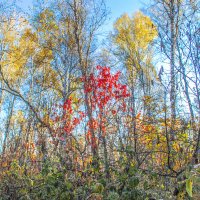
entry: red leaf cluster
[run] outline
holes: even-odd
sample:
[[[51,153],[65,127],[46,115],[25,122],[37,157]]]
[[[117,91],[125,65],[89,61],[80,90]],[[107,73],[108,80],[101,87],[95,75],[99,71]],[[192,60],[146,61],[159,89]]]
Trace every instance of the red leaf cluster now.
[[[87,93],[91,93],[91,103],[93,108],[96,108],[96,105],[100,110],[103,109],[110,102],[114,100],[117,100],[125,98],[129,96],[131,96],[130,95],[127,90],[127,86],[119,83],[119,80],[120,72],[115,73],[117,74],[112,75],[109,67],[107,67],[97,66],[98,73],[96,76],[92,73],[90,74],[88,78],[82,78],[85,82],[84,92]]]

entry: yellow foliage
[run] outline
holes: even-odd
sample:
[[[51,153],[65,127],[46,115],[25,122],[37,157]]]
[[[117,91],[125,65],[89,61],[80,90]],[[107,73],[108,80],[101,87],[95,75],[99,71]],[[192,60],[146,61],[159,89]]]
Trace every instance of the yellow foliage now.
[[[150,18],[144,15],[140,12],[137,12],[134,17],[133,20],[134,26],[135,24],[134,29],[135,39],[137,42],[138,47],[145,49],[148,47],[149,43],[150,43],[154,40],[157,35],[157,31],[155,27]]]
[[[130,48],[134,51],[136,51],[138,47],[140,49],[145,50],[152,41],[156,38],[157,34],[157,30],[150,18],[144,15],[140,12],[138,12],[132,17],[134,18],[131,18],[126,14],[119,18],[114,25],[115,31],[116,29],[116,34],[114,38],[114,40],[121,48],[126,49],[126,48],[130,49]]]
[[[18,35],[17,34],[13,29],[13,32],[8,34],[14,35],[14,37],[6,37],[5,41],[7,48],[7,52],[3,57],[1,61],[1,64],[3,72],[5,76],[5,78],[13,83],[20,77],[23,77],[25,74],[25,66],[29,59],[34,53],[37,47],[37,38],[35,33],[32,33],[30,29],[25,29],[24,33],[19,37],[15,37]]]
[[[156,77],[156,71],[151,63],[152,61],[152,53],[149,46],[157,36],[157,30],[150,18],[146,16],[141,12],[136,12],[131,19],[126,13],[120,17],[115,23],[114,26],[115,32],[113,38],[114,42],[119,48],[119,49],[125,57],[125,63],[129,72],[129,76],[130,80],[135,80],[138,74],[142,70],[147,80],[150,82],[151,76]]]

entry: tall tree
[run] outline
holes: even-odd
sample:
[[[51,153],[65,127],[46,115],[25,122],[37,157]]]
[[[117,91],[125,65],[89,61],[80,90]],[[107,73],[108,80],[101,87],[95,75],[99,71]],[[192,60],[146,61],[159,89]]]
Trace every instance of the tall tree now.
[[[161,49],[161,53],[163,53],[165,57],[165,59],[168,59],[170,68],[170,92],[171,124],[171,132],[173,136],[174,134],[174,127],[173,127],[175,123],[177,110],[177,94],[176,90],[177,86],[177,76],[176,63],[177,59],[176,55],[177,49],[176,45],[179,32],[180,19],[182,14],[181,10],[182,8],[183,2],[179,0],[154,0],[149,10],[151,14],[150,14],[158,29],[159,36]]]
[[[136,100],[139,96],[139,91],[141,88],[143,92],[142,97],[144,101],[144,115],[148,114],[150,116],[154,110],[150,110],[150,106],[148,101],[151,97],[151,90],[152,84],[155,80],[156,76],[156,71],[152,63],[152,41],[156,38],[157,34],[156,28],[150,18],[146,16],[141,12],[137,12],[132,18],[125,14],[123,15],[115,22],[114,27],[113,41],[117,48],[116,54],[118,58],[120,58],[125,66],[127,72],[128,78],[128,84],[130,88],[131,92],[130,102],[131,106],[132,124],[130,132],[134,134],[134,149],[136,153],[138,150],[137,143],[136,120],[136,114],[140,110],[136,111]],[[137,86],[139,86],[139,90],[137,92]]]

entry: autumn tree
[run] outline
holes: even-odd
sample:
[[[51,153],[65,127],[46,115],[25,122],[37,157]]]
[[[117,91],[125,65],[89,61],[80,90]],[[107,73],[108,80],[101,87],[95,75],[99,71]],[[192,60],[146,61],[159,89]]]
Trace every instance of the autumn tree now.
[[[134,148],[137,153],[137,135],[135,118],[137,113],[141,111],[136,109],[138,103],[135,99],[139,97],[139,95],[135,93],[139,93],[138,86],[143,92],[141,99],[144,103],[143,107],[144,109],[144,115],[148,114],[149,118],[152,115],[153,109],[151,109],[149,105],[152,97],[151,90],[154,81],[156,83],[156,71],[152,63],[152,41],[156,38],[157,34],[156,28],[150,18],[146,16],[141,12],[137,12],[132,18],[125,14],[122,16],[115,22],[114,27],[113,41],[116,45],[117,49],[116,53],[117,57],[122,58],[123,63],[126,69],[127,73],[128,84],[131,90],[130,105],[132,120],[132,127],[129,131],[134,134]]]

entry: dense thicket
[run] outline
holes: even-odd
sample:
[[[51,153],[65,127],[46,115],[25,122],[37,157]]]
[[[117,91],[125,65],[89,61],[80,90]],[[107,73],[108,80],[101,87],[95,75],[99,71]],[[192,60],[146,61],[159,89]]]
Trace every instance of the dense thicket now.
[[[138,11],[131,17],[127,14],[120,16],[114,23],[112,32],[104,39],[104,43],[100,44],[102,28],[109,16],[108,8],[103,0],[49,0],[45,2],[38,0],[28,15],[23,13],[15,4],[4,1],[0,3],[0,152],[0,200],[31,199],[35,200],[58,199],[125,200],[166,199],[199,199],[200,181],[200,76],[200,39],[199,6],[198,0],[151,0],[144,12]]]

